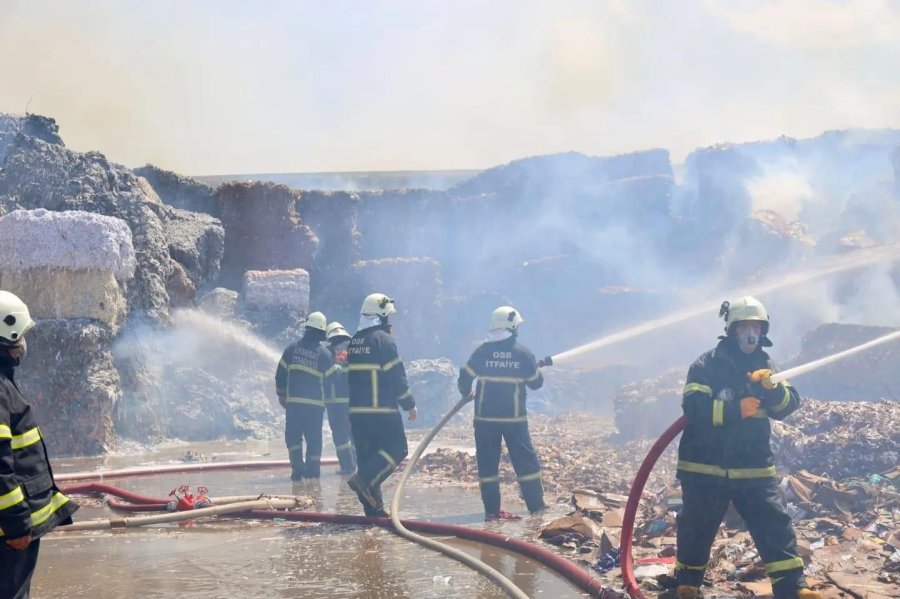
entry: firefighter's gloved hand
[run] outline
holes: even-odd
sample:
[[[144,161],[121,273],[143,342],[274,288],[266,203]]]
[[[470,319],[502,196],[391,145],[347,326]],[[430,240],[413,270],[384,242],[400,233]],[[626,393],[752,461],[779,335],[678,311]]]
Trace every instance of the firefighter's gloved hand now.
[[[760,399],[755,397],[745,397],[740,400],[740,405],[742,420],[756,415],[760,406]]]
[[[412,422],[416,420],[417,418],[417,408],[413,407],[408,413],[408,421]]]
[[[761,384],[767,390],[773,389],[778,385],[770,380],[773,373],[771,369],[760,369],[748,374],[748,377],[750,381]]]

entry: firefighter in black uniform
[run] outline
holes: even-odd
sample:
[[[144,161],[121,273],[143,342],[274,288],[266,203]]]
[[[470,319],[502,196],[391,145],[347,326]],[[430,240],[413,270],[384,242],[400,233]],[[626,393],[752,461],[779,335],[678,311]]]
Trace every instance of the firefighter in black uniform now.
[[[26,305],[12,293],[0,290],[0,597],[12,599],[24,599],[28,597],[32,575],[37,561],[41,537],[59,525],[72,523],[71,517],[78,507],[62,494],[55,484],[46,448],[30,405],[20,393],[14,381],[14,372],[26,350],[25,335],[34,325]]]
[[[715,348],[699,357],[690,367],[683,395],[683,408],[686,424],[680,443],[677,476],[682,485],[683,505],[677,521],[676,591],[679,599],[697,599],[711,547],[730,501],[746,523],[771,581],[775,599],[821,599],[822,594],[808,589],[803,574],[803,562],[797,553],[795,536],[775,479],[776,473],[770,442],[770,419],[781,420],[796,410],[800,402],[799,393],[786,381],[775,384],[770,380],[772,368],[769,356],[761,349],[772,345],[768,338],[769,319],[763,304],[750,296],[723,303],[719,316],[724,316],[726,334]]]
[[[326,338],[329,344],[334,360],[325,400],[328,419],[340,467],[340,471],[345,474],[352,474],[356,468],[356,459],[351,437],[348,407],[349,399],[349,389],[347,365],[347,350],[351,337],[344,327],[338,322],[331,322],[326,329]]]
[[[308,316],[303,337],[286,348],[276,370],[276,391],[280,403],[286,410],[285,440],[288,448],[292,472],[291,480],[296,481],[306,478],[319,478],[322,446],[322,434],[325,406],[325,392],[329,371],[333,365],[332,355],[325,343],[326,317],[320,312],[313,312]],[[304,460],[303,447],[304,439],[306,443],[306,454]]]
[[[507,305],[493,311],[488,339],[476,349],[460,372],[458,386],[460,394],[475,398],[474,428],[480,488],[487,519],[507,519],[515,517],[502,510],[498,471],[503,439],[506,444],[526,506],[532,514],[544,509],[541,466],[530,437],[526,407],[526,387],[535,390],[543,386],[543,376],[539,368],[550,361],[538,362],[530,351],[517,341],[518,327],[524,320],[518,311]],[[473,395],[472,383],[477,377],[478,381]]]
[[[352,337],[348,349],[349,391],[349,410],[353,442],[357,452],[358,470],[348,481],[348,485],[356,492],[367,516],[386,516],[380,485],[409,453],[400,408],[409,412],[408,419],[413,422],[417,416],[415,401],[408,384],[404,366],[390,332],[388,317],[395,312],[394,300],[381,293],[375,293],[366,297],[362,305],[360,322],[357,333]]]

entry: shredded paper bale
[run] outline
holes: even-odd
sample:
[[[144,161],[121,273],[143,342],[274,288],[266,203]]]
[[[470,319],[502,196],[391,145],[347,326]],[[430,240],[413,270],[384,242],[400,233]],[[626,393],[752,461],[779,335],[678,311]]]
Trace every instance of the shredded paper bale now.
[[[0,219],[0,253],[4,258],[0,268],[0,286],[19,295],[29,306],[33,316],[40,318],[86,318],[98,320],[110,325],[116,325],[124,319],[127,309],[122,284],[134,276],[135,258],[129,226],[120,219],[80,211],[54,212],[40,209],[32,211],[16,210]]]
[[[35,268],[44,268],[73,270],[99,270],[112,272],[119,281],[127,281],[133,277],[136,264],[131,232],[126,222],[120,219],[82,211],[53,212],[41,209],[31,211],[16,210],[0,219],[0,252],[4,256],[2,268],[6,271],[22,271]]]
[[[245,306],[253,308],[288,307],[305,314],[309,308],[309,273],[302,269],[289,270],[247,271],[243,278],[242,300]]]

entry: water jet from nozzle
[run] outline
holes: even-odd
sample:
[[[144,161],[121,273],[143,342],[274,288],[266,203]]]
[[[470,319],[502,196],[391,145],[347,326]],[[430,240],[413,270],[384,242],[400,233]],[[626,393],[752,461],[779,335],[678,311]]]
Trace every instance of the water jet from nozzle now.
[[[842,256],[826,266],[784,276],[776,281],[743,289],[729,294],[734,296],[757,295],[807,282],[833,274],[864,267],[882,261],[892,261],[900,258],[900,246],[892,245],[878,248],[871,251],[857,252],[849,256]],[[552,356],[552,361],[558,364],[575,358],[581,355],[637,337],[650,332],[688,320],[695,317],[708,314],[718,309],[719,301],[711,300],[708,306],[706,302],[692,308],[688,308],[624,330],[604,336],[596,340]]]

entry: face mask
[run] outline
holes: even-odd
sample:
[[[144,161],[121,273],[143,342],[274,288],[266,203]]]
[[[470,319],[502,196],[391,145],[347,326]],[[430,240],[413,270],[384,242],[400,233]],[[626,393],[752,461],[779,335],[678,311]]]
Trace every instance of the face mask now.
[[[735,332],[737,338],[739,349],[746,354],[750,354],[754,352],[759,345],[761,329],[757,326],[750,325],[748,326],[742,326],[740,324]]]
[[[7,352],[17,367],[25,357],[27,353],[27,343],[25,338],[23,336],[18,343],[7,348]],[[13,356],[15,352],[16,357]]]

